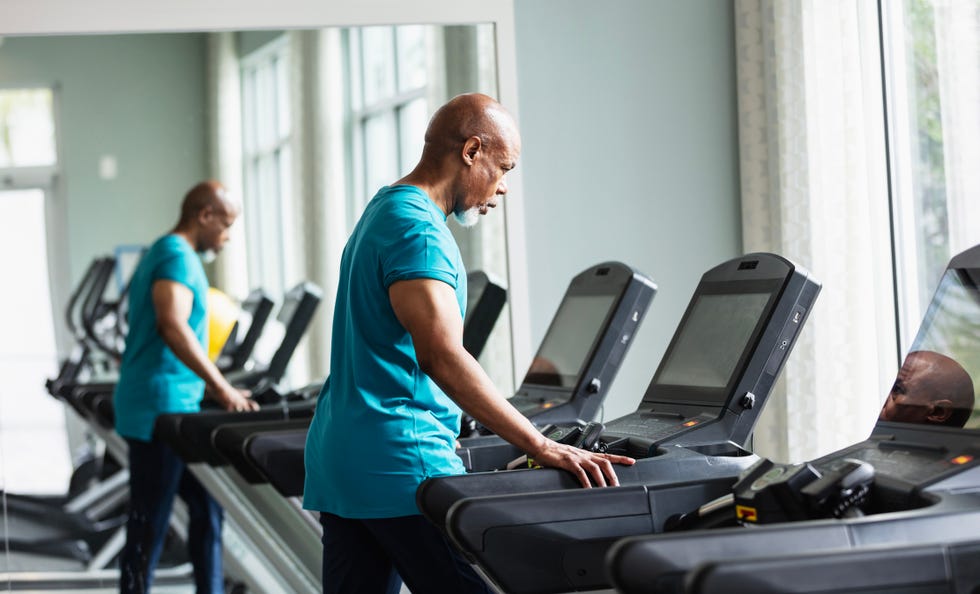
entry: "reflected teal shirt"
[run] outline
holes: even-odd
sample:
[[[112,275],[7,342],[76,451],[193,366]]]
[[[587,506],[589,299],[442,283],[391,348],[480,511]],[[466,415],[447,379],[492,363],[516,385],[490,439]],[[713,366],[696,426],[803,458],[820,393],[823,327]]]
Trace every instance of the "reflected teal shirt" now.
[[[207,344],[206,304],[208,281],[200,258],[187,241],[178,235],[166,235],[155,242],[142,258],[132,277],[128,295],[129,303],[128,318],[129,330],[120,368],[120,377],[114,393],[115,428],[120,435],[143,441],[151,440],[155,419],[162,413],[194,412],[199,410],[204,391],[204,382],[177,358],[158,333],[156,315],[152,299],[152,286],[158,279],[173,280],[186,286],[193,292],[193,305],[188,322],[203,347]]]

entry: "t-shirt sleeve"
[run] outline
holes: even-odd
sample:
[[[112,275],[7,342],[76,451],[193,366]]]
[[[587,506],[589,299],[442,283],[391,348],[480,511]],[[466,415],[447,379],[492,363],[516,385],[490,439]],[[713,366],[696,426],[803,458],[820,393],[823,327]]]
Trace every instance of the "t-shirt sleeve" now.
[[[170,249],[161,255],[158,262],[154,268],[153,277],[153,282],[160,280],[169,280],[181,283],[192,289],[194,288],[189,284],[192,278],[192,273],[189,267],[190,263],[183,253],[175,249]]]
[[[399,239],[387,245],[382,260],[385,288],[398,281],[425,278],[443,281],[456,290],[459,276],[456,256],[458,249],[448,232],[442,231],[433,225],[420,222],[407,229]]]

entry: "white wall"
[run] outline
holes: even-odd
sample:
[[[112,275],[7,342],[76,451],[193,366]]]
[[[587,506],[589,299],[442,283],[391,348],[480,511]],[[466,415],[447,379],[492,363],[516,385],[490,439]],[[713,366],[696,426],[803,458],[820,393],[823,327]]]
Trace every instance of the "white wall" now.
[[[636,409],[702,272],[740,252],[733,14],[731,3],[714,0],[679,2],[668,0],[517,0],[515,6],[519,107],[523,139],[523,194],[507,198],[524,203],[533,345],[538,345],[571,277],[582,270],[603,260],[620,260],[649,275],[660,287],[606,403],[605,419],[611,419]]]

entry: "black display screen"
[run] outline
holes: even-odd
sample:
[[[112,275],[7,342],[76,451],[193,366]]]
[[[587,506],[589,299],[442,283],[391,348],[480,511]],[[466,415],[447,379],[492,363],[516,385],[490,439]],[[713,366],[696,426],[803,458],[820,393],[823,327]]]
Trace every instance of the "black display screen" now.
[[[467,317],[472,314],[480,299],[482,297],[487,285],[487,277],[481,274],[471,274],[467,280],[467,300],[465,313]]]
[[[574,387],[577,383],[586,361],[600,335],[607,317],[618,295],[572,295],[564,299],[531,365],[523,383],[530,384],[566,387]]]
[[[726,392],[722,389],[728,386],[754,334],[765,314],[772,295],[772,291],[762,292],[746,292],[734,294],[699,294],[685,318],[680,333],[676,336],[654,380],[654,386],[676,386],[701,390],[706,394],[725,396]],[[669,395],[673,391],[665,390],[660,396]],[[689,392],[684,392],[685,397],[691,396]]]
[[[973,270],[948,270],[944,275],[912,345],[899,370],[879,416],[879,420],[886,421],[975,429],[980,428],[980,409],[976,395],[976,388],[980,373],[980,279]]]

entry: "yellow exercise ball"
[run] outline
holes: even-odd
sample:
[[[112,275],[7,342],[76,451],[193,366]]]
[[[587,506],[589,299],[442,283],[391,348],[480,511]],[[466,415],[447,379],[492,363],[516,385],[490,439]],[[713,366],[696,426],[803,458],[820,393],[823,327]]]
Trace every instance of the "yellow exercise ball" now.
[[[208,356],[212,361],[216,361],[231,333],[238,318],[240,311],[239,304],[220,290],[210,287],[207,294],[208,344]]]

